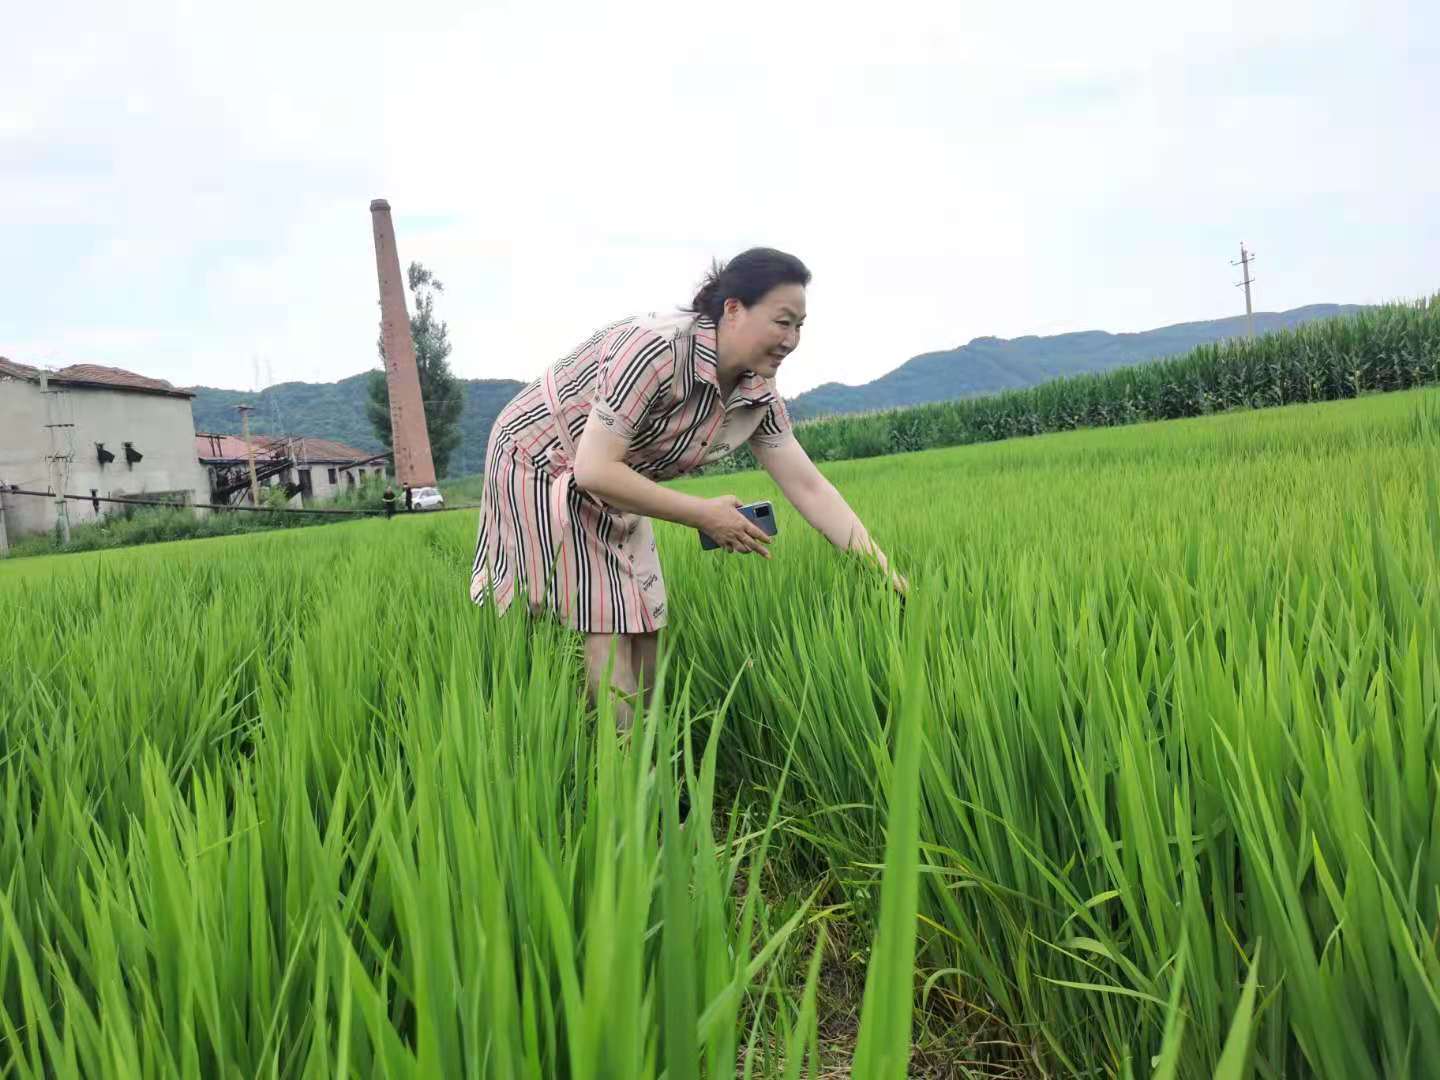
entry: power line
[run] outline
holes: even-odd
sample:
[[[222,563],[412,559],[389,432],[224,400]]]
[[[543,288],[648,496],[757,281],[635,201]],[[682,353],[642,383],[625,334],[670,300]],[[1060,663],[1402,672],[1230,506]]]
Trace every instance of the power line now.
[[[157,506],[171,508],[198,508],[228,511],[256,512],[271,514],[306,514],[314,516],[358,516],[369,517],[385,515],[387,511],[383,509],[323,509],[271,508],[238,504],[186,503],[125,497],[110,497],[72,494],[58,495],[50,491],[27,490],[12,485],[0,487],[0,491],[8,494],[93,503],[110,503],[131,506]],[[468,504],[427,511],[409,511],[416,516],[442,512],[480,509],[480,504]]]
[[[276,427],[277,433],[282,433],[286,430],[280,407],[279,395],[271,393],[268,397]],[[264,361],[266,376],[267,390],[274,385],[273,370],[271,360],[267,354]],[[264,392],[262,391],[260,397],[264,400]]]
[[[238,504],[180,503],[164,500],[150,500],[126,497],[112,497],[69,494],[57,495],[52,492],[28,490],[13,486],[2,489],[8,494],[41,497],[93,503],[109,503],[132,506],[158,506],[172,508],[196,508],[277,514],[339,515],[344,516],[372,516],[385,513],[381,510],[271,508]]]

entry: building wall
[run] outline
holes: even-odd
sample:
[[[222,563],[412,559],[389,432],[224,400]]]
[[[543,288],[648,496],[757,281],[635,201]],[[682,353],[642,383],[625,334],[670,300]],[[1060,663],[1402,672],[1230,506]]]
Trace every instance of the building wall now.
[[[43,401],[38,388],[27,381],[0,377],[0,482],[36,490],[45,489],[49,483]],[[12,539],[44,528],[44,521],[53,517],[43,500],[0,493],[0,502],[5,512],[7,534]]]
[[[193,418],[190,399],[115,389],[65,387],[56,404],[56,420],[72,423],[74,458],[69,471],[69,493],[87,495],[94,489],[101,497],[183,491],[196,503],[209,502],[209,480],[195,453]],[[49,462],[50,446],[46,402],[37,384],[22,380],[0,379],[0,481],[38,491],[50,485]],[[3,495],[7,529],[12,538],[52,530],[57,519],[53,501],[25,496]],[[73,526],[97,517],[89,502],[70,502],[68,515]],[[142,462],[127,466],[123,443],[129,440],[143,456]],[[98,460],[96,442],[115,455],[115,461],[102,466]],[[101,516],[121,508],[101,503]]]
[[[344,492],[354,490],[362,481],[371,482],[376,475],[387,476],[383,463],[375,463],[362,468],[320,463],[301,464],[297,467],[291,467],[260,482],[263,500],[265,493],[288,484],[301,482],[300,473],[309,468],[311,489],[308,495],[295,495],[285,506],[298,509],[333,499]],[[213,467],[205,466],[207,477],[212,490],[216,483]],[[332,468],[335,473],[335,482],[329,481]],[[248,504],[248,495],[242,500]]]
[[[360,467],[343,468],[339,466],[318,462],[308,464],[302,463],[300,469],[309,468],[311,477],[311,493],[309,498],[312,502],[332,499],[348,490],[354,490],[362,482],[361,473],[365,480],[373,482],[373,477],[386,475],[383,461]],[[335,482],[329,479],[332,468],[335,474]]]

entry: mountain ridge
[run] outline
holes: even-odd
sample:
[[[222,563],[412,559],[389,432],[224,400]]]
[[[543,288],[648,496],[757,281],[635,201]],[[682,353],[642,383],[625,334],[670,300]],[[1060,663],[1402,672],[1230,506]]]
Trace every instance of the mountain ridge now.
[[[863,384],[825,383],[786,400],[795,419],[887,409],[1019,389],[1052,379],[1161,359],[1247,332],[1245,315],[1221,319],[1184,322],[1139,332],[1073,331],[1057,335],[1029,335],[1008,339],[987,334],[960,346],[918,354],[879,378]],[[330,383],[284,382],[254,392],[190,385],[196,430],[238,434],[240,424],[236,404],[252,405],[251,430],[257,434],[299,434],[334,439],[374,453],[383,448],[366,418],[364,406],[369,370]],[[462,379],[466,402],[461,418],[462,440],[454,455],[452,475],[480,472],[493,419],[526,382],[508,379]],[[1314,304],[1279,312],[1257,312],[1254,317],[1257,334],[1365,310],[1365,305]]]
[[[803,418],[899,407],[1019,389],[1053,379],[1156,360],[1246,333],[1246,316],[1189,321],[1143,331],[1115,333],[1099,330],[1072,331],[1057,335],[1028,335],[1007,339],[989,335],[974,338],[965,345],[918,354],[891,371],[865,384],[824,383],[787,400],[793,416]],[[1285,329],[1318,319],[1348,315],[1364,310],[1364,305],[1310,304],[1280,312],[1255,312],[1256,334]]]

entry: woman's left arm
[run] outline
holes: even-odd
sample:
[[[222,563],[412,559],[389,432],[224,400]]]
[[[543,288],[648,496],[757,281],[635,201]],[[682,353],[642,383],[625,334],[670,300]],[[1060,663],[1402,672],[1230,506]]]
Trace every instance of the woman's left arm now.
[[[809,523],[839,549],[874,556],[883,571],[890,573],[892,585],[903,595],[908,589],[908,583],[902,575],[892,569],[885,554],[873,541],[863,523],[832,484],[825,478],[796,439],[790,437],[777,446],[768,446],[753,440],[750,446],[758,462],[776,482],[785,497]]]

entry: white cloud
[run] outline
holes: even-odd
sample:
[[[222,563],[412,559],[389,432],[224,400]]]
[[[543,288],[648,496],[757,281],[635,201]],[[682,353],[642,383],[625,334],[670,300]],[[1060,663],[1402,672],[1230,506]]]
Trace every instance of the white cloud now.
[[[781,378],[788,394],[828,380],[866,381],[919,353],[992,333],[1006,336],[1089,328],[1129,330],[1234,311],[1229,258],[1242,237],[1262,251],[1261,307],[1415,294],[1432,288],[1439,215],[1427,190],[1440,159],[1423,132],[1435,114],[1436,17],[1416,4],[1307,3],[1084,6],[897,2],[847,15],[835,4],[467,4],[289,3],[22,8],[0,48],[0,286],[0,353],[119,364],[179,382],[250,386],[255,356],[270,359],[277,378],[337,379],[374,364],[375,282],[367,206],[374,195],[393,202],[402,259],[422,259],[444,280],[457,369],[466,376],[528,378],[595,326],[629,312],[685,299],[710,259],[759,242],[794,250],[815,270],[805,342]]]

